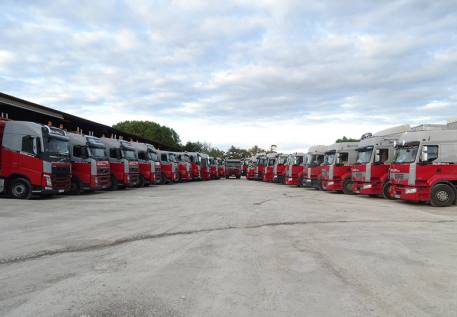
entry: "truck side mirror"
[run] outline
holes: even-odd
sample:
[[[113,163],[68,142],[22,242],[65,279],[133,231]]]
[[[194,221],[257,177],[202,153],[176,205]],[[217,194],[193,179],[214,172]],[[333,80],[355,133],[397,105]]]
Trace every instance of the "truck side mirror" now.
[[[428,162],[428,148],[427,146],[423,146],[421,153],[421,154],[420,158],[421,162]]]
[[[341,159],[338,153],[336,156],[336,160],[335,161],[336,165],[340,164],[341,163]]]
[[[375,152],[375,163],[380,163],[381,160],[380,151],[378,148]]]

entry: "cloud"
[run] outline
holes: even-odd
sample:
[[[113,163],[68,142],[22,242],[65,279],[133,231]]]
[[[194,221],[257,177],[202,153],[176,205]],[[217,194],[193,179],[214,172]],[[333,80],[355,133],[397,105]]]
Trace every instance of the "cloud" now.
[[[126,119],[150,119],[175,127],[183,140],[206,141],[216,145],[263,145],[278,144],[280,149],[298,151],[313,143],[330,143],[343,135],[357,137],[368,131],[374,132],[393,125],[443,122],[454,115],[457,103],[457,21],[452,13],[457,7],[454,0],[436,2],[409,0],[393,2],[370,2],[358,0],[347,3],[328,0],[316,2],[264,0],[249,2],[239,0],[225,1],[106,1],[69,3],[65,1],[45,1],[21,2],[7,0],[0,3],[0,84],[4,92],[109,124]]]

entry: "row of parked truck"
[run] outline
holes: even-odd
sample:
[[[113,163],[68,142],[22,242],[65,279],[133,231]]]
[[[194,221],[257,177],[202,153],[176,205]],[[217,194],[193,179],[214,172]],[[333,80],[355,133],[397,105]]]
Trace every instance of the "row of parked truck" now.
[[[9,120],[2,115],[0,119],[0,192],[21,199],[30,199],[33,194],[82,193],[86,191],[109,190],[130,187],[141,187],[153,184],[165,184],[185,181],[217,179],[223,177],[229,178],[230,176],[241,177],[241,168],[240,161],[214,158],[202,153],[161,151],[150,144],[126,141],[118,138],[97,137],[76,132],[67,132],[63,129],[31,122]]]
[[[243,161],[243,174],[250,180],[259,180],[312,188],[328,191],[339,191],[348,194],[357,194],[373,196],[382,196],[386,198],[429,203],[434,206],[444,207],[455,204],[457,195],[457,121],[450,121],[445,125],[422,125],[414,127],[407,125],[391,128],[374,134],[368,133],[362,136],[361,141],[336,143],[329,146],[317,145],[310,148],[307,153],[281,154],[260,154]]]

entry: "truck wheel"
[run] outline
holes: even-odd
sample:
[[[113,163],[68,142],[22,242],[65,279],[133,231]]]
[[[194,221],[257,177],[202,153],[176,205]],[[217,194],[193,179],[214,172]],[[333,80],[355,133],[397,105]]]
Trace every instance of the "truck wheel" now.
[[[108,188],[113,191],[115,190],[118,190],[119,188],[119,184],[115,176],[111,176],[111,186]]]
[[[162,171],[161,175],[160,182],[161,185],[165,185],[167,181],[166,180],[164,173]]]
[[[348,195],[353,194],[353,183],[351,179],[346,179],[343,184],[343,193]]]
[[[141,188],[145,186],[145,180],[144,178],[140,173],[137,184],[136,185],[137,188]]]
[[[431,199],[431,205],[435,207],[445,207],[450,206],[454,203],[455,199],[456,196],[453,188],[446,184],[438,184],[432,188]]]
[[[30,199],[32,195],[32,188],[30,183],[27,179],[23,178],[19,178],[12,180],[9,186],[9,194],[13,197],[17,199]]]
[[[301,175],[298,180],[297,185],[297,187],[303,187],[303,175]]]
[[[383,186],[383,196],[385,199],[394,200],[394,198],[391,194],[392,184],[390,182],[386,182]]]
[[[236,179],[240,179],[242,177],[240,176],[236,176]]]
[[[82,192],[81,185],[80,181],[76,178],[72,178],[71,183],[70,193],[76,195],[80,195]]]

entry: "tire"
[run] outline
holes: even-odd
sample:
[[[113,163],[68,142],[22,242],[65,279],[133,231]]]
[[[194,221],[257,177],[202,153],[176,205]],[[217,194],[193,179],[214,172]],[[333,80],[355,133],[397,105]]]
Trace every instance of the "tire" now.
[[[435,185],[432,189],[431,198],[431,205],[435,207],[447,207],[452,205],[455,201],[456,195],[454,190],[455,189],[450,186],[446,184],[437,184],[439,185]]]
[[[161,185],[165,185],[167,181],[166,180],[165,176],[163,172],[161,172],[160,183]]]
[[[113,175],[111,175],[111,187],[110,185],[109,190],[114,191],[119,189],[119,184],[115,176]]]
[[[240,179],[242,177],[240,176],[236,176],[236,179]]]
[[[389,182],[384,183],[383,188],[383,196],[385,199],[394,200],[394,197],[392,196],[390,191],[391,191],[392,184],[388,181]]]
[[[303,178],[304,180],[303,175],[301,175],[298,180],[297,185],[297,187],[303,187]]]
[[[18,178],[13,180],[12,180],[9,185],[9,194],[13,197],[17,199],[24,199],[29,200],[32,196],[32,187],[30,183],[27,179],[23,178]]]
[[[348,178],[343,183],[343,193],[348,195],[352,195],[353,194],[353,190],[352,188],[353,184],[352,180]]]
[[[74,195],[79,195],[83,192],[82,189],[81,183],[78,178],[72,178],[71,181],[71,186],[70,193]]]
[[[145,185],[145,180],[143,176],[143,175],[140,174],[138,179],[138,183],[136,185],[137,188],[143,188]]]
[[[224,177],[227,179],[229,179],[229,176]]]

